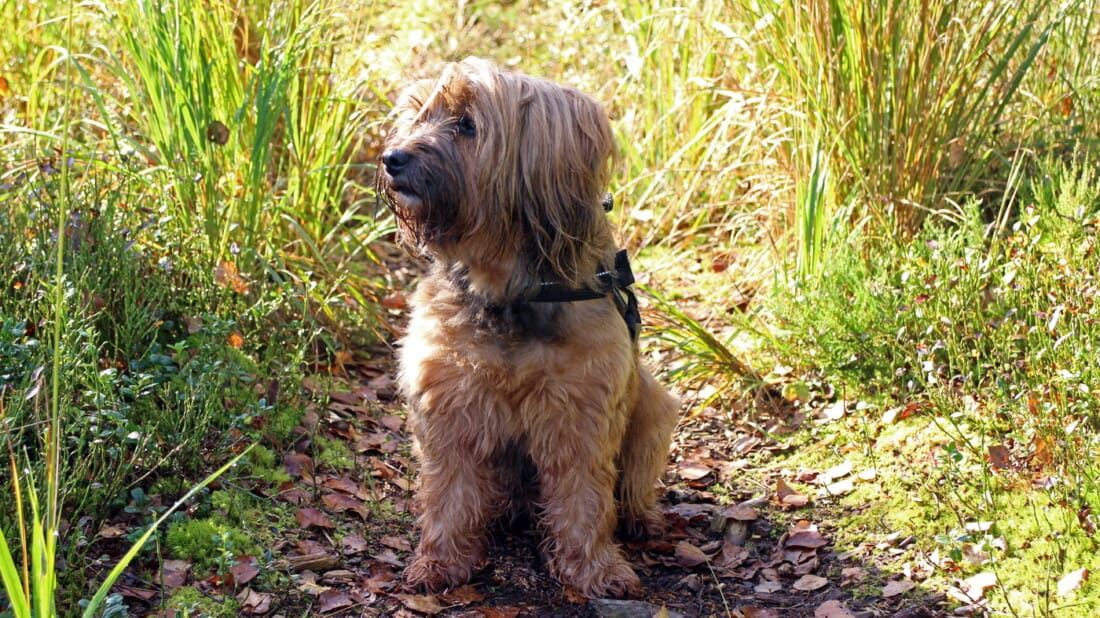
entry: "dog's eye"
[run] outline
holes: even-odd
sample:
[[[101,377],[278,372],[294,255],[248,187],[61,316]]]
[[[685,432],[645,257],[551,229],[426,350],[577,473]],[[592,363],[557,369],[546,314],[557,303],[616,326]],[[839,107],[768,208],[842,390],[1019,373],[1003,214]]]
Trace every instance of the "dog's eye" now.
[[[468,116],[464,115],[457,121],[457,129],[460,134],[469,137],[473,137],[476,133],[476,129],[473,120]]]

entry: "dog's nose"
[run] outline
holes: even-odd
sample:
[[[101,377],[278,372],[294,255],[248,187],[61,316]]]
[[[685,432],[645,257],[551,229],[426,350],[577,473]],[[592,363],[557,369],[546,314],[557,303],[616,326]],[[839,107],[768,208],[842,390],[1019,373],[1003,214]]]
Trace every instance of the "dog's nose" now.
[[[392,175],[397,173],[408,164],[412,157],[411,154],[403,150],[387,150],[382,155],[382,161],[387,171]]]

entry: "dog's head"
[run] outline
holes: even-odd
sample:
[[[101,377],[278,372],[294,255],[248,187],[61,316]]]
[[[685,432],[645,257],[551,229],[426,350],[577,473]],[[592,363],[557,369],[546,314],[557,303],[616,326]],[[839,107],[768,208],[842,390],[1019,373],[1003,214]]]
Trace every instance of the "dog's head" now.
[[[393,123],[380,162],[376,184],[378,196],[395,212],[404,240],[426,253],[477,268],[485,264],[510,264],[530,277],[553,277],[572,286],[589,281],[600,263],[605,263],[615,248],[601,203],[609,181],[609,165],[615,146],[606,113],[596,101],[576,90],[500,68],[485,60],[471,58],[446,66],[438,79],[415,83],[402,94],[394,110]]]

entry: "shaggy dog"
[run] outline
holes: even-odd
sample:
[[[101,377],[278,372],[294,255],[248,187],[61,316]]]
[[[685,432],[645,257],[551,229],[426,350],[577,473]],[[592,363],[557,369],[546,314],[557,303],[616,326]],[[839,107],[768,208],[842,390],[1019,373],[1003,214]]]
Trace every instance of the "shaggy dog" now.
[[[411,297],[412,319],[400,350],[400,384],[408,402],[420,468],[421,542],[405,576],[410,584],[432,589],[465,583],[485,560],[489,523],[509,508],[516,496],[531,495],[552,575],[590,598],[639,593],[640,581],[612,538],[619,516],[627,533],[653,535],[661,532],[664,520],[656,505],[656,484],[665,464],[679,404],[639,363],[636,340],[637,315],[625,253],[618,256],[603,206],[614,142],[606,113],[598,103],[578,91],[500,68],[487,61],[472,58],[445,67],[439,79],[413,83],[398,101],[377,177],[377,194],[396,215],[402,238],[431,260],[430,270]]]

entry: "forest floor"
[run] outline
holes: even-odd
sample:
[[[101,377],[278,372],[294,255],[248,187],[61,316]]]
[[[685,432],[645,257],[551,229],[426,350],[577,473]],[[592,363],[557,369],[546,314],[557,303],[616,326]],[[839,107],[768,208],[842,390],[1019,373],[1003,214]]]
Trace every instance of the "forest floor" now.
[[[281,591],[253,591],[238,597],[247,612],[277,607],[281,615],[454,616],[478,617],[551,616],[672,616],[810,617],[875,616],[916,617],[950,615],[945,594],[923,589],[897,571],[898,564],[872,558],[874,547],[837,550],[831,538],[849,513],[826,500],[801,493],[783,481],[769,460],[783,456],[787,448],[780,436],[798,431],[795,423],[808,422],[795,410],[777,406],[774,415],[738,424],[729,414],[710,409],[682,419],[675,436],[661,502],[669,529],[663,539],[623,545],[646,590],[641,598],[621,601],[587,600],[551,579],[539,551],[539,532],[530,525],[494,529],[489,561],[468,585],[433,595],[405,588],[401,573],[415,546],[415,482],[403,409],[396,399],[387,351],[381,348],[360,363],[346,365],[341,389],[329,391],[329,408],[309,416],[301,434],[344,442],[366,475],[319,468],[307,454],[310,440],[303,440],[283,464],[295,479],[279,488],[275,498],[294,507],[300,527],[288,530],[273,549],[282,558],[266,566],[294,572],[293,585]],[[814,485],[831,474],[833,488],[852,472],[804,471],[793,482]],[[907,540],[887,536],[884,544],[903,549]]]

